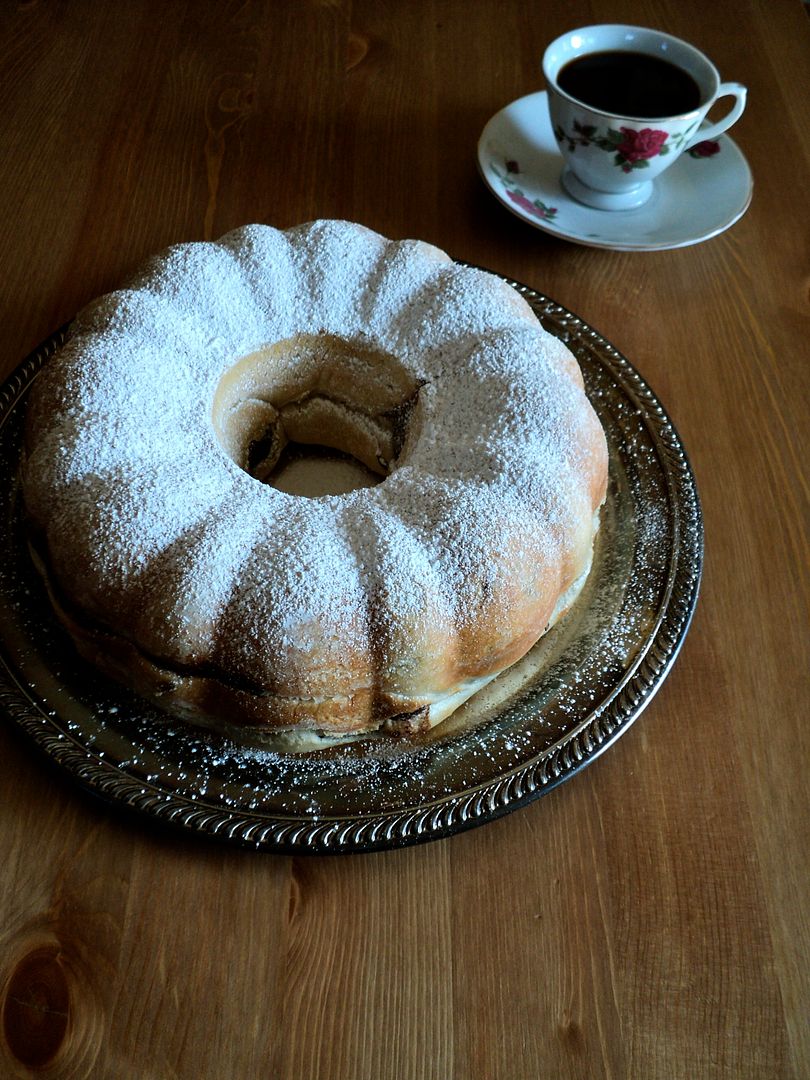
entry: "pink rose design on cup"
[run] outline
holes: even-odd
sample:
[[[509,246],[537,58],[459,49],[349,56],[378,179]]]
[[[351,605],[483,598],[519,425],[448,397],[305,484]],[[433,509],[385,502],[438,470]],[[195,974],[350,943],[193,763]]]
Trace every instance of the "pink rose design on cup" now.
[[[609,128],[605,131],[591,125],[583,125],[574,120],[573,131],[566,131],[560,125],[553,130],[558,142],[567,144],[568,150],[572,153],[579,147],[594,146],[613,155],[613,165],[628,173],[635,169],[648,168],[650,159],[670,153],[669,133],[659,129],[645,128],[640,130],[623,127],[619,129]],[[677,148],[685,136],[679,134],[671,141]]]
[[[666,151],[665,146],[669,134],[665,131],[648,128],[639,130],[622,127],[620,129],[623,139],[616,148],[617,156],[623,159],[620,163],[617,159],[617,164],[621,164],[623,171],[628,172],[633,168]]]

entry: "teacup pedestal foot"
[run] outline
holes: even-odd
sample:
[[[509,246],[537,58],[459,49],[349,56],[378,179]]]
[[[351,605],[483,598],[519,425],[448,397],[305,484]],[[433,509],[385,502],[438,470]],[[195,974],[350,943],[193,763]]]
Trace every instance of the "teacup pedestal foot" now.
[[[622,192],[606,192],[594,189],[584,183],[566,166],[562,173],[561,182],[568,194],[581,203],[596,209],[613,211],[634,209],[646,203],[652,194],[654,184],[649,180]]]

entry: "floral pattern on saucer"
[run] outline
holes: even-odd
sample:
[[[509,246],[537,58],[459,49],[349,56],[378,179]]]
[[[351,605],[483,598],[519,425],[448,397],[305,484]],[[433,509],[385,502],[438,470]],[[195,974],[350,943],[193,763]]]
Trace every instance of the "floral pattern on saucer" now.
[[[514,160],[505,161],[503,167],[493,159],[489,166],[502,183],[508,197],[523,210],[542,220],[553,220],[558,212],[557,207],[550,207],[538,199],[530,200],[516,184],[514,178],[521,173],[518,162]],[[501,168],[505,168],[505,172],[501,172]]]
[[[720,152],[721,148],[719,142],[712,140],[705,140],[688,149],[687,152],[692,158],[706,158],[711,157]]]

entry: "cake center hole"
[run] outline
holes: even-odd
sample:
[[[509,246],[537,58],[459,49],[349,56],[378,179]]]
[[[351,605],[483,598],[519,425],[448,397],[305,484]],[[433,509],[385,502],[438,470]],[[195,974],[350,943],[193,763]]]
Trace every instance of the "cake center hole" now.
[[[265,482],[286,493],[312,498],[321,496],[346,494],[351,491],[376,485],[384,479],[382,475],[373,472],[351,455],[329,447],[291,442],[286,445]]]
[[[394,356],[325,334],[297,336],[264,348],[244,358],[225,374],[216,390],[211,417],[220,445],[230,458],[255,479],[290,494],[312,497],[345,493],[382,482],[394,466],[411,432],[420,385]]]

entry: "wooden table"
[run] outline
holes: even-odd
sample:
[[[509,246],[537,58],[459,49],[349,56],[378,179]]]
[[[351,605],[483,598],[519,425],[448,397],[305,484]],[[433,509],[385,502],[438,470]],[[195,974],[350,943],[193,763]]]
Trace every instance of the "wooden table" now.
[[[636,725],[590,768],[533,805],[484,827],[423,847],[333,859],[256,855],[163,831],[102,808],[44,762],[10,723],[0,723],[0,1075],[110,1078],[431,1078],[585,1078],[774,1080],[810,1076],[810,875],[807,478],[808,434],[808,19],[798,0],[759,5],[628,2],[300,2],[20,2],[0,12],[0,214],[2,218],[2,375],[90,298],[118,284],[146,255],[174,241],[211,238],[249,220],[286,226],[323,216],[358,220],[391,237],[415,236],[540,289],[585,318],[634,362],[664,401],[687,446],[701,493],[706,529],[705,581],[693,626],[671,675]],[[503,105],[542,86],[538,62],[546,42],[571,26],[618,20],[656,26],[693,41],[713,57],[724,77],[748,84],[751,103],[734,133],[756,176],[753,206],[729,232],[696,247],[644,254],[588,249],[533,230],[500,208],[478,178],[473,153],[483,124]]]

